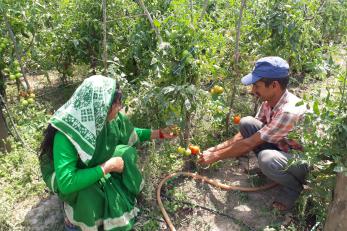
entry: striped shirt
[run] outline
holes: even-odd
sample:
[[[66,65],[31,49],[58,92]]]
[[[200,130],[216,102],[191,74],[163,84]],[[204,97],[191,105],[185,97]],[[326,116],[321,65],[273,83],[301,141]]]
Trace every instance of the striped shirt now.
[[[259,132],[262,140],[271,143],[275,144],[283,151],[288,152],[289,148],[293,149],[302,150],[302,146],[297,142],[295,140],[291,140],[287,138],[288,133],[292,131],[297,123],[303,116],[307,108],[303,105],[297,106],[295,105],[302,100],[286,90],[280,99],[277,103],[272,109],[270,105],[266,101],[262,103],[256,116],[256,119],[260,120],[265,125],[257,132]]]

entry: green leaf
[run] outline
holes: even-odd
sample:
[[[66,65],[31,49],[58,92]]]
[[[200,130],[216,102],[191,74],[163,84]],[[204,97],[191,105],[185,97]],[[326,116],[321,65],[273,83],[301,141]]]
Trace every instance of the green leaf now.
[[[158,61],[154,56],[151,61],[150,65],[152,65],[158,62]]]
[[[161,24],[157,19],[155,19],[154,18],[153,23],[157,28],[160,28]]]
[[[295,104],[296,107],[300,106],[304,104],[304,101],[300,101]]]
[[[316,115],[319,115],[320,113],[318,105],[318,101],[315,101],[313,105],[313,110]]]

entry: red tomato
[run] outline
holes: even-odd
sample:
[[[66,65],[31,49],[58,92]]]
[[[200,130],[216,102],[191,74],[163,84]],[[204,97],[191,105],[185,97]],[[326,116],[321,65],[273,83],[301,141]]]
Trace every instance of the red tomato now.
[[[241,117],[239,115],[235,115],[233,118],[234,125],[235,124],[239,124],[240,122]]]
[[[199,146],[194,145],[190,145],[189,148],[191,150],[191,154],[193,155],[197,155],[200,154],[200,150]]]

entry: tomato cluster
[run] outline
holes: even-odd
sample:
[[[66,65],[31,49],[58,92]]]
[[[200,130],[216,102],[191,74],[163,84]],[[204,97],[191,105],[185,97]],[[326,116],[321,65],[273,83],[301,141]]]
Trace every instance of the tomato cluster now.
[[[34,93],[30,91],[31,92],[22,92],[24,91],[20,92],[19,97],[20,95],[20,101],[21,105],[25,107],[27,106],[35,103],[35,97],[36,97]]]
[[[186,148],[180,146],[177,148],[177,152],[186,156],[194,155],[198,155],[202,152],[200,152],[200,147],[196,145],[189,145],[187,149],[184,149]]]
[[[8,77],[11,80],[15,80],[21,78],[23,76],[21,72],[21,67],[20,69],[19,62],[16,60],[15,60],[12,65],[11,68],[6,67],[5,69],[4,67],[4,72]]]

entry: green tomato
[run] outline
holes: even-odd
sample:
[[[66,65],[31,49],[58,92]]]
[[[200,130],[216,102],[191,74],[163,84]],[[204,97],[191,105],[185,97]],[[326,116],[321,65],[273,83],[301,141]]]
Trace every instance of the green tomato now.
[[[188,50],[184,50],[182,54],[183,57],[185,57],[189,55],[190,54]]]
[[[32,98],[30,98],[27,100],[28,104],[32,104],[36,101]]]
[[[26,106],[30,103],[28,101],[24,99],[24,100],[21,101],[21,105],[24,106]]]
[[[186,149],[185,151],[185,155],[188,156],[192,155],[191,154],[191,150],[190,149]]]
[[[185,154],[185,149],[182,147],[178,147],[177,150],[177,152],[181,154]]]
[[[185,61],[186,64],[192,64],[194,60],[192,57],[187,57]]]
[[[15,74],[16,78],[19,78],[23,76],[22,73],[17,73]]]
[[[16,78],[16,76],[12,74],[10,74],[9,79],[11,80],[15,80]]]

